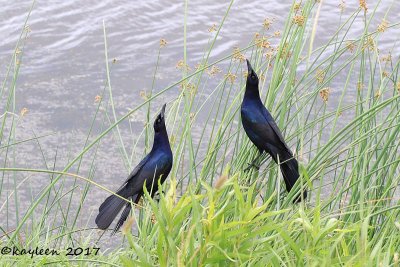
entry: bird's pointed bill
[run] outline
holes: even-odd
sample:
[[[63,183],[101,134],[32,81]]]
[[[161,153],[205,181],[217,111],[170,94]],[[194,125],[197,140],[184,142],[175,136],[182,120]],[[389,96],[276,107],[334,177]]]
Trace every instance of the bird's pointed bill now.
[[[161,110],[160,114],[163,119],[164,117],[166,106],[166,104],[164,104]]]
[[[251,74],[253,71],[252,67],[248,59],[246,59],[248,70],[248,74]]]

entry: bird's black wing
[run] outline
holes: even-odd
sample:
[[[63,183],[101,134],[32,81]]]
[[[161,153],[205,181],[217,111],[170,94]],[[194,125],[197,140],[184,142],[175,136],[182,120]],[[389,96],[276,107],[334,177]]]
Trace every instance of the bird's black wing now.
[[[146,157],[142,159],[142,160],[134,169],[130,174],[126,180],[124,182],[120,188],[124,187],[132,178],[134,178],[145,165],[148,161],[150,157],[150,152]]]
[[[278,127],[275,121],[271,115],[265,107],[263,105],[262,112],[262,113],[267,122],[276,135],[287,150],[291,153],[291,151],[287,145],[283,137],[281,132]]]

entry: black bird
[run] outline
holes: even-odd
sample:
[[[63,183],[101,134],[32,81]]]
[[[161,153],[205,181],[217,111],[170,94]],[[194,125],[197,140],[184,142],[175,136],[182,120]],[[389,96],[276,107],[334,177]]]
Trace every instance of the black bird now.
[[[261,101],[258,87],[259,83],[259,80],[249,61],[247,60],[248,73],[247,77],[245,93],[241,107],[241,118],[243,126],[248,137],[258,149],[261,154],[265,151],[271,156],[276,163],[280,163],[280,168],[283,176],[287,191],[290,191],[299,177],[298,164],[291,151],[286,144],[282,135],[276,123],[271,115]],[[295,202],[301,201],[301,197],[297,196],[294,201]],[[303,198],[305,199],[308,193],[304,190],[303,193]]]
[[[146,189],[151,195],[152,198],[158,190],[158,180],[160,179],[161,184],[164,182],[171,170],[173,161],[173,157],[169,141],[164,118],[166,104],[164,104],[160,113],[157,117],[154,123],[154,140],[152,149],[148,155],[139,163],[116,193],[126,199],[132,200],[137,204],[144,193],[143,188],[144,184],[146,185]],[[107,229],[125,204],[125,208],[113,231],[113,235],[122,226],[129,214],[131,209],[131,204],[115,195],[111,195],[103,202],[99,208],[99,213],[96,218],[95,222],[99,228],[104,230]]]

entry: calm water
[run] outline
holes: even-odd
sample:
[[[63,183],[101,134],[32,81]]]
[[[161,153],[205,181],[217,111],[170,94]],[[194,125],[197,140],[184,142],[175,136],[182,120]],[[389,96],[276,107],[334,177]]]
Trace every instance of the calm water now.
[[[160,39],[165,38],[168,43],[161,53],[159,69],[155,85],[157,91],[178,80],[182,75],[175,65],[183,56],[184,1],[146,1],[112,0],[100,1],[51,0],[36,2],[28,23],[31,31],[25,43],[23,59],[17,85],[17,112],[25,107],[29,111],[17,128],[16,138],[20,140],[51,133],[51,136],[40,139],[40,148],[36,141],[19,145],[14,156],[19,167],[46,168],[43,158],[45,156],[48,168],[52,168],[56,157],[55,169],[60,169],[82,149],[95,109],[94,98],[102,92],[106,78],[103,33],[103,20],[107,31],[109,58],[118,60],[111,66],[111,81],[117,116],[121,116],[141,102],[140,91],[149,90],[156,62]],[[281,30],[292,1],[270,1],[236,1],[233,6],[211,54],[211,62],[229,54],[235,46],[244,47],[261,28],[264,18],[274,19],[270,32]],[[196,1],[189,1],[187,20],[187,44],[188,64],[193,68],[201,59],[209,39],[213,35],[207,30],[214,24],[220,23],[228,6],[226,1]],[[31,1],[2,1],[0,12],[0,76],[3,80],[8,63],[31,4]],[[114,190],[128,173],[116,146],[117,142],[110,133],[101,143],[97,156],[94,180]],[[323,5],[316,37],[315,47],[326,42],[339,26],[340,13],[338,0],[326,0]],[[20,212],[22,217],[25,205],[48,183],[50,177],[43,175],[17,174],[17,181],[27,180],[19,189]],[[81,225],[92,226],[97,207],[107,194],[93,187],[89,193],[85,207],[91,215],[79,219]],[[377,12],[375,24],[380,22],[388,8],[393,6],[386,19],[390,22],[399,21],[400,5],[394,1],[383,0]],[[378,44],[383,54],[393,48],[400,32],[398,27],[386,34],[384,42]],[[140,110],[132,120],[138,129],[133,131],[139,133],[143,125],[145,110]],[[362,20],[357,20],[348,37],[354,36],[362,32]],[[358,6],[358,1],[348,1],[345,16],[351,14]],[[134,152],[132,162],[133,166],[140,160],[143,150],[138,148]],[[7,195],[13,187],[13,176],[4,179]],[[177,96],[177,91],[171,90],[160,102],[168,101]],[[130,134],[128,127],[122,127],[123,137]],[[86,173],[91,161],[85,161],[82,168]],[[131,138],[126,138],[126,146],[132,150]],[[14,215],[10,215],[9,224],[14,220]],[[65,183],[71,185],[71,180],[66,178]],[[14,207],[10,204],[10,214]],[[100,129],[96,129],[95,134],[99,133]],[[370,3],[369,10],[374,8]],[[3,192],[1,199],[6,197]]]

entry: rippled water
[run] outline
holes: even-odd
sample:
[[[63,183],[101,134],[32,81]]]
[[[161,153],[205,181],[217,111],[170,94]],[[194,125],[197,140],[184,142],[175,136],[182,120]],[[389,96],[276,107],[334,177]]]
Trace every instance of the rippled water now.
[[[35,2],[28,24],[31,30],[26,42],[17,87],[17,111],[25,107],[30,109],[16,133],[19,140],[50,133],[54,134],[39,140],[50,169],[57,157],[56,168],[60,168],[80,151],[84,143],[95,109],[94,98],[103,91],[106,78],[103,33],[103,21],[106,26],[109,58],[118,60],[111,66],[111,81],[117,116],[121,116],[141,102],[140,91],[150,89],[161,38],[165,38],[169,44],[161,51],[160,64],[155,86],[157,91],[178,80],[182,75],[175,65],[183,57],[184,1],[146,1],[112,0],[100,1],[51,0]],[[211,61],[230,54],[235,46],[244,47],[261,28],[264,18],[274,19],[271,31],[281,30],[292,1],[235,1],[211,54]],[[220,23],[229,5],[226,1],[198,1],[189,1],[187,19],[187,44],[188,64],[193,67],[201,60],[209,39],[213,35],[207,30],[214,24]],[[2,79],[30,7],[31,1],[3,1],[0,11],[0,75]],[[123,180],[128,172],[123,165],[123,161],[115,145],[116,141],[110,133],[102,142],[98,153],[95,180],[112,189]],[[315,47],[326,42],[338,28],[340,17],[339,0],[328,0],[323,2],[315,43]],[[44,168],[43,155],[37,143],[31,142],[17,148],[16,162],[20,165],[35,168]],[[380,22],[388,8],[393,7],[387,16],[389,22],[399,21],[400,5],[395,1],[383,0],[376,12],[375,24]],[[379,45],[382,52],[392,50],[400,32],[398,27],[391,30]],[[90,212],[94,212],[107,193],[92,188],[87,199]],[[42,188],[50,181],[48,176],[34,175],[27,180],[30,187]],[[20,203],[31,203],[31,190],[22,186],[20,190]],[[349,37],[354,36],[362,31],[363,22],[360,18],[351,29]],[[358,1],[348,1],[344,16],[351,14],[358,6]],[[93,217],[80,218],[82,224],[93,226]],[[136,165],[143,150],[137,150],[138,156],[133,158],[132,164]],[[144,126],[139,121],[144,118],[143,111],[138,113],[138,127]],[[177,95],[169,92],[170,100]],[[5,185],[13,184],[10,179]],[[375,7],[371,3],[370,12]]]

